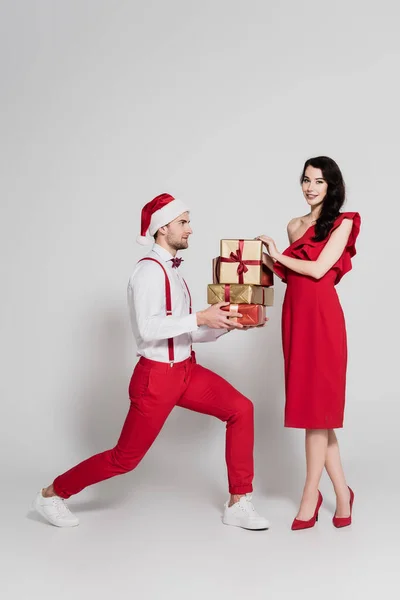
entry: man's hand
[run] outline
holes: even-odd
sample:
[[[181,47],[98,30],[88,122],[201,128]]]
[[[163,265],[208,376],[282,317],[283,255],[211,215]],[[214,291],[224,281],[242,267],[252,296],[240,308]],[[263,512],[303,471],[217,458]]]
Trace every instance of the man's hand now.
[[[242,317],[242,314],[235,312],[229,312],[221,310],[221,307],[229,305],[229,302],[220,302],[220,303],[212,305],[208,308],[196,314],[198,326],[205,325],[214,329],[225,329],[229,330],[234,329],[243,329],[242,325],[238,323],[232,322],[231,317],[238,318]]]

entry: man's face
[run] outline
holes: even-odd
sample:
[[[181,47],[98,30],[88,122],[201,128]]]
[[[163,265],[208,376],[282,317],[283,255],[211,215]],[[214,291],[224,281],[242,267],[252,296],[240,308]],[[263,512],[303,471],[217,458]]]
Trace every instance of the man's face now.
[[[177,251],[188,248],[188,239],[192,232],[189,219],[189,213],[185,212],[173,221],[164,227],[160,228],[159,235],[163,235],[165,241],[169,247]]]

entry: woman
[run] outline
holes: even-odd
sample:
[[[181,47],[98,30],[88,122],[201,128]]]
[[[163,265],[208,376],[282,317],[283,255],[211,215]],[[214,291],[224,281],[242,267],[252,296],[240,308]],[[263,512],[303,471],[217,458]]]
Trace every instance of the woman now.
[[[316,157],[305,162],[301,179],[302,191],[311,211],[307,214],[293,219],[288,224],[289,247],[281,254],[277,249],[274,240],[266,236],[258,236],[269,252],[264,255],[264,261],[287,285],[282,314],[282,330],[286,389],[285,426],[306,429],[306,455],[307,475],[299,510],[291,529],[304,529],[315,526],[322,500],[318,487],[324,466],[333,484],[337,503],[333,523],[337,528],[350,525],[354,494],[347,485],[341,462],[335,429],[343,427],[347,355],[346,332],[343,312],[334,286],[351,267],[351,258],[356,254],[355,243],[360,227],[359,213],[339,212],[345,200],[345,186],[339,166],[329,157]]]

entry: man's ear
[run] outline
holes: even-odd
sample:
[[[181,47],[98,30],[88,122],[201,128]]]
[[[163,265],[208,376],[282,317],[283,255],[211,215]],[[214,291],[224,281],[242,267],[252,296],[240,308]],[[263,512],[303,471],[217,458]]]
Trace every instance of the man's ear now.
[[[167,230],[167,226],[163,226],[158,229],[158,233],[162,235],[166,235]]]

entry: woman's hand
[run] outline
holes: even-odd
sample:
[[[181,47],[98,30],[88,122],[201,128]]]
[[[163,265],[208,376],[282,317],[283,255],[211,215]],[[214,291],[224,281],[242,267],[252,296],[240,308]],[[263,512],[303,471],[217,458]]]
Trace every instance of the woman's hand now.
[[[277,248],[274,240],[270,237],[263,235],[262,235],[255,238],[261,241],[267,249],[268,253],[271,257],[272,259],[277,260],[280,254]]]

